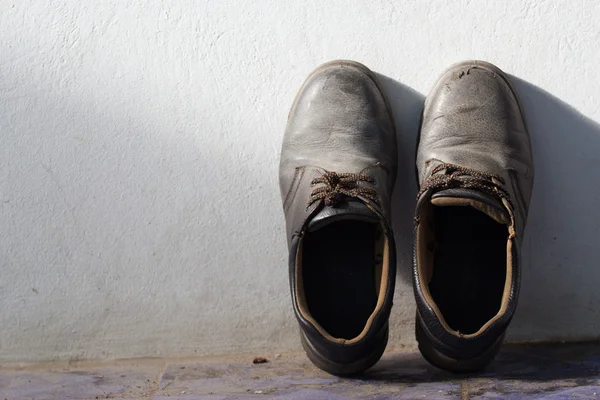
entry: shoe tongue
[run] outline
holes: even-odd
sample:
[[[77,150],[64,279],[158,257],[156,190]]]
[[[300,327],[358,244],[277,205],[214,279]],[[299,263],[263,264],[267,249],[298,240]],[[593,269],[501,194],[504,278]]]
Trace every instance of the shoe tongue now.
[[[315,231],[334,222],[345,220],[353,220],[377,223],[379,223],[380,219],[378,215],[370,209],[362,202],[353,200],[347,200],[334,207],[326,206],[317,214],[312,218],[307,227],[309,232],[311,231]]]
[[[452,189],[447,189],[436,192],[431,198],[431,204],[442,207],[457,206],[470,206],[484,213],[499,223],[509,225],[510,223],[510,218],[505,207],[498,199],[487,193],[471,189],[457,188]]]

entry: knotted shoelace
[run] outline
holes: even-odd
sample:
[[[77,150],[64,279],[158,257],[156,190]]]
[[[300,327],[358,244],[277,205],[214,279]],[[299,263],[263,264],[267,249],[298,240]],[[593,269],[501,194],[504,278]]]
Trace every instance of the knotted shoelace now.
[[[316,178],[311,181],[311,187],[320,184],[326,185],[313,189],[308,202],[308,206],[312,205],[315,201],[324,200],[325,206],[337,206],[344,197],[357,198],[363,197],[379,205],[379,201],[376,190],[372,188],[360,187],[359,182],[375,183],[375,180],[371,176],[362,174],[327,172],[320,177]]]
[[[496,174],[483,172],[453,164],[443,163],[434,168],[429,179],[422,186],[417,196],[417,200],[426,191],[430,189],[440,190],[441,189],[456,188],[475,189],[489,194],[501,200],[505,199],[513,210],[514,208],[512,201],[508,192],[505,188],[505,180],[500,176]],[[446,170],[446,174],[438,174],[441,170]],[[418,223],[418,219],[414,222]]]

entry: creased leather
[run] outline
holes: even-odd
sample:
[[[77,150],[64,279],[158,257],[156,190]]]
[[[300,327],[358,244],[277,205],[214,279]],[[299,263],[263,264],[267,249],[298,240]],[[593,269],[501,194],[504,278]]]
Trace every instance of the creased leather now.
[[[376,179],[375,185],[381,200],[381,211],[388,219],[390,214],[389,197],[396,177],[397,155],[395,130],[392,117],[386,106],[384,96],[371,76],[353,64],[341,62],[319,68],[306,80],[291,109],[283,141],[279,172],[279,178],[282,200],[287,200],[288,206],[285,210],[288,244],[294,232],[299,232],[310,211],[306,208],[311,190],[310,181],[326,171],[342,173],[367,173]],[[304,169],[304,175],[297,179],[296,168]]]
[[[340,61],[323,65],[310,75],[299,92],[290,112],[283,141],[279,172],[280,189],[284,207],[289,253],[289,269],[290,287],[295,314],[305,336],[317,352],[333,362],[348,363],[366,357],[373,349],[374,344],[387,336],[387,323],[391,307],[395,283],[396,260],[395,245],[389,222],[391,213],[390,199],[396,175],[397,155],[395,129],[392,117],[383,94],[377,84],[374,75],[365,66]],[[339,218],[344,213],[352,214],[359,219],[376,217],[385,226],[389,242],[389,272],[383,308],[374,318],[371,328],[361,340],[351,345],[332,342],[323,337],[310,322],[304,319],[298,308],[295,277],[296,273],[296,253],[302,236],[312,219],[317,215],[324,218],[334,215]],[[374,177],[374,183],[360,182],[359,185],[369,185],[377,191],[379,204],[366,201],[358,204],[356,199],[345,199],[334,209],[327,209],[322,199],[307,207],[312,190],[311,181],[327,171],[342,173],[361,173]]]
[[[506,180],[509,193],[513,199],[521,198],[525,200],[516,207],[518,232],[523,230],[533,183],[533,163],[530,140],[522,113],[515,95],[504,76],[481,65],[474,63],[451,68],[444,73],[425,101],[419,147],[417,153],[417,166],[420,185],[424,182],[434,168],[442,162],[449,163],[500,175]]]
[[[506,187],[515,206],[514,212],[517,237],[512,239],[513,272],[508,307],[505,314],[478,336],[471,338],[458,337],[445,330],[424,297],[419,282],[416,246],[413,255],[413,279],[418,315],[433,346],[442,353],[454,359],[466,359],[474,357],[489,348],[505,331],[515,311],[520,284],[519,250],[525,225],[533,183],[533,162],[530,140],[519,104],[505,74],[495,67],[475,61],[454,66],[445,72],[434,87],[425,102],[417,158],[418,177],[420,186],[429,178],[433,169],[441,163],[450,163],[488,173],[498,174],[506,180]],[[417,202],[417,214],[423,202],[428,201],[432,194],[426,191]]]

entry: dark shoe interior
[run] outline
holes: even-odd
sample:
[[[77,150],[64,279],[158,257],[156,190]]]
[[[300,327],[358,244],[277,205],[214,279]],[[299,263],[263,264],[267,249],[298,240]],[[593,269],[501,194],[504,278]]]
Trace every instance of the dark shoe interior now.
[[[487,215],[471,207],[434,207],[434,229],[435,235],[433,275],[429,285],[430,293],[448,325],[453,329],[465,334],[475,333],[487,322],[497,314],[501,305],[506,276],[506,266],[507,226],[498,223]]]
[[[376,258],[382,256],[377,254],[376,245],[378,237],[381,233],[378,224],[359,221],[337,221],[306,235],[304,239],[302,268],[304,293],[310,314],[330,335],[336,338],[351,339],[359,335],[364,328],[367,320],[375,309],[378,295],[376,285],[377,281]]]

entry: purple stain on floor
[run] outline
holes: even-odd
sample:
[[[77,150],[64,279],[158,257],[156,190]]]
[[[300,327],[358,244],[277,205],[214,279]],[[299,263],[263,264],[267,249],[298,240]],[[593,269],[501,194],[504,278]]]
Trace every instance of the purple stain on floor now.
[[[105,398],[109,396],[117,396],[122,399],[132,399],[139,398],[139,393],[149,393],[152,389],[152,382],[155,378],[156,374],[153,367],[132,363],[127,365],[119,366],[96,367],[88,369],[71,368],[48,370],[18,371],[0,371],[0,399],[14,400],[19,399],[34,399],[39,400]]]
[[[55,367],[51,369],[40,367],[17,370],[0,370],[0,399],[80,399],[127,398],[199,400],[264,399],[297,400],[328,399],[458,399],[600,399],[600,344],[506,345],[493,364],[485,371],[479,374],[461,375],[446,373],[427,364],[418,353],[389,353],[373,368],[363,375],[352,378],[342,378],[330,375],[316,368],[301,354],[280,356],[262,364],[252,364],[252,358],[229,357],[170,362],[156,360],[133,362],[119,362],[90,367]]]

